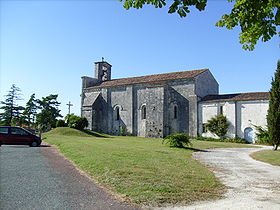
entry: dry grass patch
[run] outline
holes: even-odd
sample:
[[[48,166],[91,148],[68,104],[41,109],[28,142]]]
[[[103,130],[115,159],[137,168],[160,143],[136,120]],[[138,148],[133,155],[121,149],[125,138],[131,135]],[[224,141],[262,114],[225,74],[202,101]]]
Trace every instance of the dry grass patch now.
[[[262,150],[257,152],[256,152],[252,154],[251,153],[251,158],[252,157],[257,160],[265,162],[273,165],[280,166],[280,150],[275,151],[271,150]]]

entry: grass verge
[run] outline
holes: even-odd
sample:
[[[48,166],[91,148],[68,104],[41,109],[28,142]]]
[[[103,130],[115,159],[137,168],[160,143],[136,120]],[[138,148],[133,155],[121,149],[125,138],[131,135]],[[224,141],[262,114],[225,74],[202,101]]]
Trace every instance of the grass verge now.
[[[275,151],[271,150],[263,150],[256,152],[252,154],[251,153],[251,157],[257,160],[265,162],[273,165],[280,166],[280,150]]]
[[[162,139],[152,139],[136,137],[99,135],[91,135],[92,133],[83,134],[79,133],[75,134],[75,130],[68,128],[60,128],[44,134],[45,141],[51,144],[57,145],[62,153],[90,175],[96,180],[104,186],[119,194],[126,200],[147,205],[158,206],[177,203],[184,204],[199,200],[204,200],[218,198],[223,191],[224,187],[208,169],[192,158],[193,151],[224,147],[248,147],[247,145],[231,143],[215,142],[192,141],[192,148],[171,148],[161,144]]]

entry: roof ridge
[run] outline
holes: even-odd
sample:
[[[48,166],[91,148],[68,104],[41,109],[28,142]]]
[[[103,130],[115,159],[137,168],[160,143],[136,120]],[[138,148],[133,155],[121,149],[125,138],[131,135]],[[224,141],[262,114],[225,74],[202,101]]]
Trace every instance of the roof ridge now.
[[[110,80],[102,82],[100,85],[89,87],[86,89],[105,87],[116,86],[133,84],[137,84],[153,82],[159,82],[171,80],[188,78],[189,79],[197,77],[199,75],[204,72],[209,71],[209,69],[200,69],[196,70],[191,70],[185,71],[173,72],[158,74],[146,75],[142,76],[130,77],[115,79]]]
[[[243,92],[245,93],[240,93],[224,94],[208,95],[204,97],[203,97],[202,101],[208,102],[207,101],[211,102],[224,101],[231,101],[248,100],[268,100],[269,96],[269,92]]]
[[[108,80],[108,81],[112,81],[124,79],[138,78],[141,77],[157,76],[162,75],[173,74],[185,72],[199,71],[203,71],[201,73],[210,69],[206,68],[203,68],[205,69],[188,70],[182,71],[170,72],[166,73],[154,74],[139,76],[130,77],[120,78]]]
[[[269,93],[269,91],[262,91],[258,92],[244,92],[234,93],[220,94],[210,94],[206,96],[211,96],[209,95],[214,96],[220,95],[218,96],[229,95],[243,94],[258,93]]]

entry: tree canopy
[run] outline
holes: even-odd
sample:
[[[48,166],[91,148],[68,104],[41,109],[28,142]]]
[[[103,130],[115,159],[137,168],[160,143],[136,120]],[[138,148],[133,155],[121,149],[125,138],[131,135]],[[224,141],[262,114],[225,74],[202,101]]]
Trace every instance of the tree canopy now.
[[[239,36],[240,42],[245,50],[253,50],[258,40],[265,42],[269,40],[276,35],[280,36],[279,26],[280,24],[280,0],[226,0],[229,2],[234,2],[234,5],[232,9],[230,14],[226,14],[222,16],[220,20],[215,25],[219,27],[224,27],[228,29],[232,29],[237,26],[240,26],[241,32]],[[194,7],[200,11],[205,10],[208,0],[174,0],[170,2],[168,13],[178,13],[180,17],[186,17],[189,12],[190,14],[190,7]],[[128,9],[132,7],[139,9],[143,7],[143,5],[148,4],[154,5],[157,8],[161,8],[166,5],[169,1],[165,0],[118,0],[123,2],[124,8]]]
[[[52,94],[46,97],[42,97],[42,100],[37,100],[38,105],[39,103],[39,109],[42,111],[38,114],[37,115],[37,123],[40,128],[40,130],[45,131],[46,131],[50,130],[51,127],[55,127],[56,125],[56,121],[58,117],[62,117],[58,108],[60,104],[57,100],[58,95],[54,95]]]

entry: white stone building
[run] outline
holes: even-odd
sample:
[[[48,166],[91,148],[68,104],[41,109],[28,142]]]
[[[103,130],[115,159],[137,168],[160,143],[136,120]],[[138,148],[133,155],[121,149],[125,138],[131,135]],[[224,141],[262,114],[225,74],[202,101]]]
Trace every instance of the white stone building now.
[[[217,137],[208,131],[205,127],[205,123],[210,119],[216,115],[221,114],[227,117],[227,119],[230,125],[228,130],[227,137],[233,138],[237,137],[246,139],[249,142],[255,142],[256,138],[256,134],[255,125],[258,126],[266,127],[266,117],[269,104],[269,92],[256,92],[254,93],[241,93],[237,94],[217,95],[209,95],[205,97],[199,102],[198,109],[198,128],[199,136],[210,137]]]

